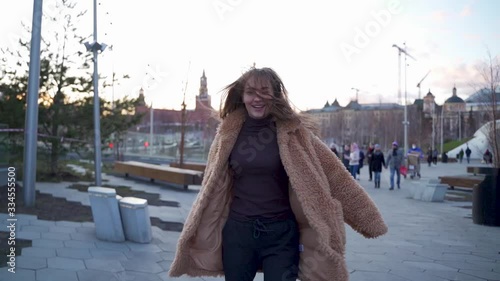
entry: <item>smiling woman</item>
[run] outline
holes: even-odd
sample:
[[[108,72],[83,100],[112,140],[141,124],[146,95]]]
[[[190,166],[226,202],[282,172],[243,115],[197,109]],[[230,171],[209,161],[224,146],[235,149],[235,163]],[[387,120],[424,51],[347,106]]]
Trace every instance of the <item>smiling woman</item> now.
[[[295,112],[288,101],[287,92],[282,81],[275,71],[269,68],[251,68],[226,88],[227,92],[220,114],[222,120],[210,150],[201,190],[191,210],[178,243],[176,256],[169,273],[172,277],[187,274],[191,276],[210,276],[225,275],[225,281],[252,281],[258,271],[263,271],[265,280],[335,280],[346,281],[349,275],[343,256],[345,249],[345,239],[344,220],[366,237],[376,237],[385,233],[387,228],[377,208],[360,185],[350,175],[338,158],[317,136],[309,119]]]

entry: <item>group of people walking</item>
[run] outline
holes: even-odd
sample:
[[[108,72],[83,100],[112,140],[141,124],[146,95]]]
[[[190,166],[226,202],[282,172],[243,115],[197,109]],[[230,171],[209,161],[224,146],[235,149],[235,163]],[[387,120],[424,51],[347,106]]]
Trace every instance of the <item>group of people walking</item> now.
[[[390,190],[394,190],[396,185],[399,190],[400,186],[400,168],[403,163],[403,153],[399,148],[398,144],[396,141],[392,143],[392,148],[388,153],[387,157],[385,157],[379,144],[374,145],[370,143],[366,151],[366,155],[359,147],[357,143],[353,143],[350,145],[345,145],[343,151],[339,154],[335,146],[332,146],[332,150],[342,161],[344,165],[354,178],[360,180],[360,171],[363,166],[364,160],[366,158],[369,171],[369,180],[374,182],[374,188],[380,188],[380,183],[382,168],[389,169],[390,171]],[[394,182],[394,177],[396,177],[396,182]]]

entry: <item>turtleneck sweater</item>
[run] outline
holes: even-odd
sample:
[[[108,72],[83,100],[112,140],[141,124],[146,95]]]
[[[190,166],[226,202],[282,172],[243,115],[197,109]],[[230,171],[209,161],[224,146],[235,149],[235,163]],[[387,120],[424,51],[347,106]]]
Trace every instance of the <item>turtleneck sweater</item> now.
[[[232,190],[233,196],[230,212],[230,217],[241,220],[262,219],[285,219],[290,217],[291,210],[288,193],[288,177],[282,164],[277,141],[276,128],[275,124],[270,116],[263,119],[254,119],[247,115],[246,119],[241,129],[233,149],[230,155],[229,163],[234,173]]]

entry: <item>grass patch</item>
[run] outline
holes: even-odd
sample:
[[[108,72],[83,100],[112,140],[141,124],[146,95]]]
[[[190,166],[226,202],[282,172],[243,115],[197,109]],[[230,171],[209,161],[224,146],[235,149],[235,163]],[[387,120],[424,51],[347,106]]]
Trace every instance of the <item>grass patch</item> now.
[[[160,195],[156,193],[149,193],[142,191],[133,190],[127,186],[117,186],[103,185],[103,187],[115,188],[117,195],[124,197],[135,197],[145,199],[148,201],[148,205],[158,206],[179,207],[179,203],[174,201],[170,201],[160,200]],[[88,185],[78,184],[71,184],[68,188],[77,190],[81,192],[87,192],[89,187]]]
[[[444,152],[448,152],[461,145],[469,141],[471,139],[469,138],[462,140],[457,140],[448,142],[443,144],[443,150]],[[449,155],[448,155],[449,157],[451,156]],[[453,157],[455,157],[454,155]]]

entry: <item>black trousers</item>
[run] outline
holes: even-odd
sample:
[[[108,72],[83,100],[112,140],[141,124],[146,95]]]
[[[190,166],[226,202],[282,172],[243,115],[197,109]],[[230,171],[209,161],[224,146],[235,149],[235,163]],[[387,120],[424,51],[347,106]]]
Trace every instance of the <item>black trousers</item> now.
[[[264,221],[260,220],[240,221],[235,219],[229,218],[224,227],[223,232],[223,264],[226,281],[252,281],[258,270],[262,270],[264,274],[264,281],[293,281],[297,279],[298,272],[299,252],[299,232],[295,219],[291,219],[275,221]]]

